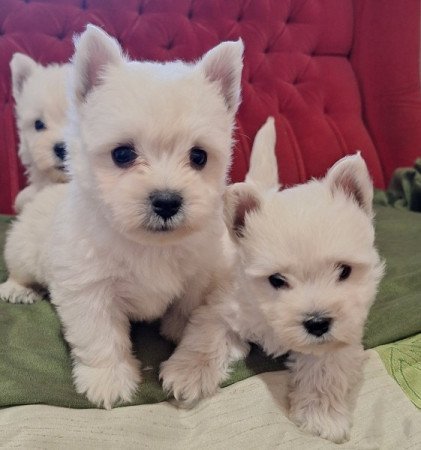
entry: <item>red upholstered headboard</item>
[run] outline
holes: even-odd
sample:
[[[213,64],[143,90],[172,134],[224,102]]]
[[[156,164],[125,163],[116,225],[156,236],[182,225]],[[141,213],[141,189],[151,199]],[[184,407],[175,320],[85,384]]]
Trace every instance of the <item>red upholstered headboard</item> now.
[[[9,213],[14,197],[25,181],[16,154],[17,139],[14,124],[10,83],[9,62],[14,51],[24,52],[43,63],[67,61],[72,53],[72,36],[90,22],[101,26],[118,39],[131,57],[138,59],[169,60],[179,58],[190,60],[198,57],[220,41],[243,38],[246,48],[243,81],[243,101],[238,117],[237,145],[235,150],[232,174],[233,181],[242,180],[247,169],[250,149],[255,133],[269,115],[275,116],[278,136],[277,150],[281,179],[284,184],[293,184],[324,173],[327,167],[343,155],[361,148],[377,187],[384,187],[395,167],[411,163],[421,152],[421,101],[419,67],[420,43],[420,0],[382,0],[381,4],[359,0],[26,0],[0,0],[0,212]]]

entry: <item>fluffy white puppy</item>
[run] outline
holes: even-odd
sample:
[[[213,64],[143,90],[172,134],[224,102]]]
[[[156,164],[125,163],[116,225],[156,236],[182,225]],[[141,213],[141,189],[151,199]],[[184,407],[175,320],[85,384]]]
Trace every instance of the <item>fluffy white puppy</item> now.
[[[25,204],[32,199],[39,190],[51,183],[62,183],[68,181],[68,175],[65,171],[64,161],[66,153],[64,137],[66,122],[67,101],[65,83],[69,65],[52,64],[47,66],[42,66],[26,55],[15,52],[10,63],[12,79],[12,90],[15,101],[15,110],[19,139],[19,147],[18,154],[25,168],[28,181],[28,186],[19,193],[15,201],[15,212],[20,212]]]
[[[139,361],[133,356],[129,332],[129,320],[153,320],[164,315],[162,333],[175,340],[179,339],[191,310],[205,300],[226,276],[223,239],[228,236],[223,219],[223,197],[230,160],[234,119],[240,100],[243,45],[241,41],[223,43],[208,52],[196,64],[137,62],[127,60],[116,40],[94,26],[89,26],[77,42],[73,63],[73,83],[69,89],[71,98],[70,132],[68,137],[70,184],[46,188],[26,207],[10,233],[5,252],[10,278],[0,289],[0,295],[12,301],[29,301],[28,288],[35,283],[48,287],[52,301],[56,305],[73,358],[73,372],[76,389],[94,403],[109,408],[118,401],[130,401],[140,380]]]
[[[330,169],[325,178],[278,192],[273,121],[269,120],[261,131],[259,143],[253,150],[250,172],[246,182],[230,186],[226,193],[226,220],[238,251],[237,268],[232,285],[221,286],[221,292],[194,312],[179,345],[169,360],[162,365],[160,374],[165,389],[173,393],[176,399],[192,404],[202,397],[215,393],[219,385],[228,375],[230,361],[244,352],[244,342],[251,341],[260,344],[268,355],[277,356],[291,350],[290,417],[305,430],[336,442],[346,440],[350,428],[351,408],[350,393],[360,374],[364,357],[361,342],[364,324],[383,272],[383,265],[374,246],[374,237],[372,204],[373,188],[365,163],[359,154],[343,158]]]

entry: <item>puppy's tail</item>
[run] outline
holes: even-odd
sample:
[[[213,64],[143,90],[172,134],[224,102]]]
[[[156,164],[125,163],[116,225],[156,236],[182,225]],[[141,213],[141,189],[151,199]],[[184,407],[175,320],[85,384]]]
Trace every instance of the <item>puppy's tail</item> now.
[[[261,190],[266,191],[278,190],[280,186],[279,181],[276,155],[275,151],[276,137],[276,131],[273,117],[269,117],[263,126],[261,127],[256,135],[253,145],[250,160],[250,167],[245,179],[246,183],[250,183],[253,184]]]

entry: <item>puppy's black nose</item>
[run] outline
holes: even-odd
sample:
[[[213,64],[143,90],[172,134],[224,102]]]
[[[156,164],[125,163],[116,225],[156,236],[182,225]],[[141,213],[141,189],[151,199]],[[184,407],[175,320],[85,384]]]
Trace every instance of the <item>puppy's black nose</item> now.
[[[315,336],[319,337],[328,332],[332,321],[332,319],[328,317],[319,317],[315,316],[303,322],[305,329],[311,334]]]
[[[53,149],[56,156],[62,161],[64,161],[66,154],[66,150],[65,145],[63,142],[59,142],[55,144]]]
[[[177,214],[179,210],[182,205],[183,199],[179,193],[171,191],[156,191],[150,194],[150,199],[153,211],[159,216],[166,220],[172,217]]]

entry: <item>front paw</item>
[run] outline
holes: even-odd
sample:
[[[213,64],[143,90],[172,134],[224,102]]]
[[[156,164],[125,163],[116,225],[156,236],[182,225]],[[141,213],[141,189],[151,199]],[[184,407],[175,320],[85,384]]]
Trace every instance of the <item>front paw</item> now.
[[[290,413],[290,419],[295,423],[303,430],[312,434],[339,444],[349,440],[350,430],[351,426],[349,418],[330,407],[329,406],[326,412],[326,405],[316,406],[313,404],[309,404],[307,408],[302,408],[298,410],[292,410]]]
[[[41,297],[35,292],[31,289],[21,285],[13,280],[9,279],[0,285],[0,299],[6,301],[10,303],[23,304],[32,304]]]
[[[187,352],[184,354],[177,352],[168,360],[161,364],[160,375],[164,390],[173,395],[176,400],[186,407],[191,407],[202,398],[211,396],[217,392],[220,384],[226,376],[226,371],[216,365],[207,355],[196,352]]]
[[[130,402],[141,380],[140,369],[140,365],[138,361],[134,359],[130,361],[121,361],[117,364],[112,365],[108,367],[91,367],[78,362],[75,363],[73,371],[74,382],[77,392],[81,394],[85,394],[89,401],[99,407],[110,409],[118,402]]]

